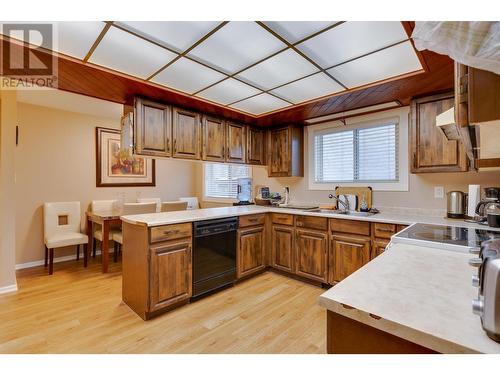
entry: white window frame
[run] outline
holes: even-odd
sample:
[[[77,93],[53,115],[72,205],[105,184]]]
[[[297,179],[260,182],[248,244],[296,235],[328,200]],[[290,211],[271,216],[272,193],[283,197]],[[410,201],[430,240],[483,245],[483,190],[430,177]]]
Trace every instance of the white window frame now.
[[[204,162],[203,165],[203,182],[202,180],[203,188],[203,201],[207,202],[230,203],[234,203],[238,201],[237,198],[227,198],[215,197],[207,196],[206,191],[206,183],[205,185],[206,177],[206,166],[209,164],[213,164],[208,162]],[[214,164],[222,164],[230,166],[245,166],[249,168],[249,178],[252,178],[253,173],[253,169],[252,166],[243,164],[218,163],[213,163]]]
[[[396,109],[368,115],[350,118],[346,119],[346,124],[336,121],[315,125],[308,126],[306,131],[308,152],[307,151],[308,163],[308,185],[309,190],[314,190],[331,191],[337,186],[350,186],[354,187],[371,186],[374,191],[409,191],[408,152],[408,115],[409,111],[408,107]],[[314,135],[321,133],[328,132],[328,130],[340,131],[361,128],[373,127],[393,123],[398,127],[398,154],[399,172],[398,181],[390,182],[316,182],[314,174],[315,173],[314,156]]]

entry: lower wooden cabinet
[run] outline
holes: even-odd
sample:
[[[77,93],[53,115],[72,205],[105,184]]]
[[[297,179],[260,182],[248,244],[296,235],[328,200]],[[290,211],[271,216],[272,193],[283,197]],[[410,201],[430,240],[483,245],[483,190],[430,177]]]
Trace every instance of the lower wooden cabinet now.
[[[342,280],[360,268],[370,260],[370,251],[371,239],[362,237],[338,235],[334,234],[331,239],[329,258],[329,275],[328,282],[333,284]]]
[[[265,229],[263,225],[260,226],[247,228],[238,230],[237,259],[237,277],[240,278],[259,272],[265,268]]]
[[[280,226],[272,225],[272,258],[271,262],[273,267],[280,270],[292,273],[294,270],[293,250],[294,246],[294,227]]]
[[[150,311],[155,311],[177,303],[190,298],[192,294],[192,272],[191,258],[192,250],[191,239],[184,241],[160,244],[151,247],[151,251],[150,270],[151,274],[150,281]]]
[[[386,247],[390,241],[389,239],[374,239],[372,243],[371,254],[370,259],[373,259],[384,252]]]
[[[295,274],[310,279],[321,282],[327,282],[327,262],[328,236],[326,232],[302,229],[296,229],[295,252]]]

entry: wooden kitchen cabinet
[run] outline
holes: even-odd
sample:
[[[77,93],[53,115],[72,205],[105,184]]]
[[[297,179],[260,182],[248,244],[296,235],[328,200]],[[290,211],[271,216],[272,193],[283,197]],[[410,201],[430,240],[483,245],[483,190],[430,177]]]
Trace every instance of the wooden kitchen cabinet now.
[[[226,133],[226,161],[234,163],[246,163],[246,126],[241,124],[231,123],[233,122],[227,122]]]
[[[247,163],[255,165],[265,165],[265,150],[266,144],[265,140],[266,138],[266,134],[265,130],[251,127],[248,127],[247,136]]]
[[[446,111],[454,106],[454,92],[441,94],[415,99],[411,101],[410,126],[411,172],[416,173],[443,172],[459,172],[468,170],[467,156],[463,146],[458,140],[448,140],[442,132],[436,125],[436,116]]]
[[[171,107],[167,105],[136,97],[134,105],[134,127],[135,153],[141,155],[164,157],[171,157],[172,117]]]
[[[303,128],[298,126],[290,125],[288,126],[270,130],[268,135],[268,175],[271,177],[291,177],[289,176],[303,177],[304,173],[303,150]]]
[[[184,300],[188,300],[192,294],[192,277],[191,273],[192,267],[191,263],[192,255],[192,250],[191,239],[172,243],[169,242],[157,245],[151,246],[151,257],[150,270],[151,274],[150,283],[150,311],[153,312],[175,304]]]
[[[342,280],[360,268],[370,260],[370,251],[371,239],[366,237],[341,235],[334,234],[331,238],[331,242],[329,252],[329,283],[333,284]]]
[[[198,113],[178,108],[173,108],[172,124],[173,130],[173,157],[189,159],[201,159],[201,125],[200,116]]]
[[[225,160],[226,122],[221,119],[208,116],[203,116],[202,125],[202,160],[224,162]]]
[[[266,267],[265,262],[265,229],[263,225],[258,225],[254,227],[244,228],[238,230],[237,259],[237,277],[240,278],[254,274],[262,270]]]
[[[328,236],[327,232],[323,232],[309,229],[296,229],[295,250],[295,274],[318,282],[327,283],[327,266]]]
[[[385,239],[374,239],[372,243],[370,259],[373,259],[384,252],[386,247],[390,241],[391,240]]]
[[[294,261],[293,257],[294,241],[294,227],[272,225],[272,267],[286,272],[293,273],[294,271]]]

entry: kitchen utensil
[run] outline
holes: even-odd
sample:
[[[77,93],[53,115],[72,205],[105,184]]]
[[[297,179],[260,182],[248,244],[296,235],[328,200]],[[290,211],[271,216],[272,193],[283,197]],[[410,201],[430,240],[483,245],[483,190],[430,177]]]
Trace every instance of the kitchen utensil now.
[[[463,218],[465,213],[466,203],[466,198],[467,194],[463,192],[459,191],[451,191],[447,193],[447,217],[452,218]]]
[[[485,212],[487,219],[488,225],[492,227],[500,227],[500,203],[492,203],[488,205],[487,204],[486,212]]]
[[[489,187],[484,189],[485,193],[485,198],[478,203],[476,207],[475,212],[478,216],[478,221],[486,221],[487,217],[486,213],[490,205],[493,205],[500,202],[500,187]]]
[[[372,188],[370,187],[341,187],[337,186],[335,189],[335,195],[337,196],[345,194],[353,194],[357,196],[357,202],[361,202],[362,200],[363,193],[365,194],[365,198],[368,208],[368,209],[372,208]]]

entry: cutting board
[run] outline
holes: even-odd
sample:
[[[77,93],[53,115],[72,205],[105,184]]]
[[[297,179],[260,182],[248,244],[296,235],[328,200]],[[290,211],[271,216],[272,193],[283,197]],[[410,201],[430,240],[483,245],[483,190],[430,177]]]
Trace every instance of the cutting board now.
[[[338,197],[338,195],[347,194],[352,194],[357,196],[357,208],[358,212],[362,201],[363,195],[364,194],[369,209],[373,208],[372,207],[372,188],[370,187],[336,187],[335,189],[335,193]]]

